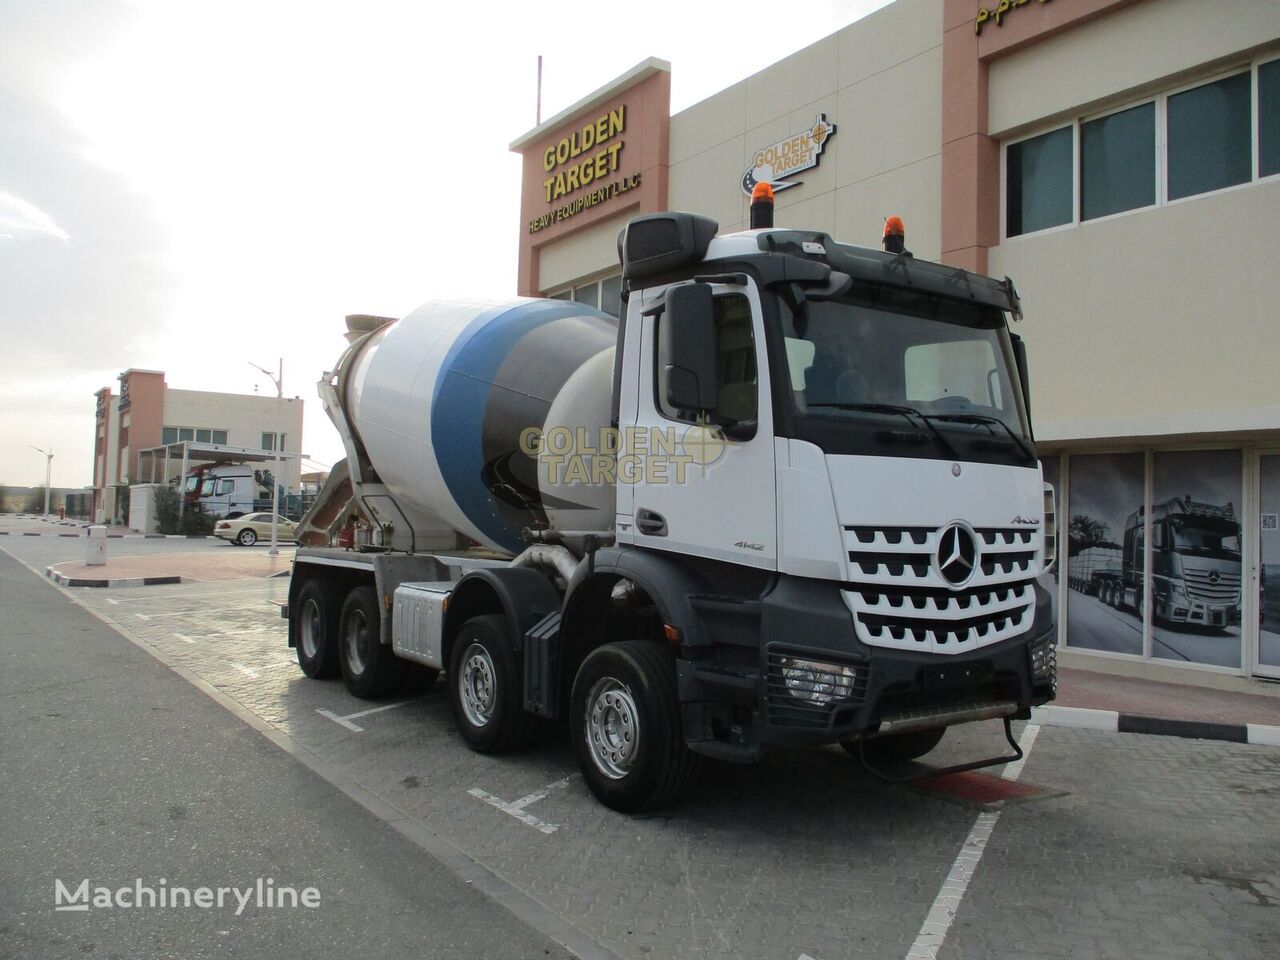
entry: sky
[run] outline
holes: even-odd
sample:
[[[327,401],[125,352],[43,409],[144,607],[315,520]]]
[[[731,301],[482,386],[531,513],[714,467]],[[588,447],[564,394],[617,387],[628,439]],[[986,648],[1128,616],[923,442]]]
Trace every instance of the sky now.
[[[816,0],[788,15],[776,2],[605,4],[334,2],[138,0],[0,0],[0,485],[43,484],[46,459],[30,447],[54,448],[53,486],[78,487],[92,483],[93,393],[130,367],[164,370],[170,387],[250,393],[275,389],[250,363],[273,368],[282,356],[286,395],[305,398],[304,452],[326,467],[343,454],[315,393],[315,383],[339,356],[346,313],[399,316],[436,297],[514,295],[519,221],[520,159],[507,145],[535,125],[537,55],[543,55],[543,116],[548,118],[652,55],[672,62],[672,111],[677,112],[881,7],[889,0]]]

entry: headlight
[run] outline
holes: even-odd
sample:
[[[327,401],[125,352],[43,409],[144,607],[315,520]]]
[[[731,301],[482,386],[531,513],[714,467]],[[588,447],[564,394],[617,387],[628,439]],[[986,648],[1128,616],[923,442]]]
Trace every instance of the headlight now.
[[[1184,586],[1180,583],[1176,581],[1170,581],[1170,592],[1172,597],[1185,599],[1187,595]]]
[[[779,664],[784,683],[791,697],[820,704],[826,704],[838,699],[848,698],[851,694],[858,677],[857,668],[818,661],[781,657]]]

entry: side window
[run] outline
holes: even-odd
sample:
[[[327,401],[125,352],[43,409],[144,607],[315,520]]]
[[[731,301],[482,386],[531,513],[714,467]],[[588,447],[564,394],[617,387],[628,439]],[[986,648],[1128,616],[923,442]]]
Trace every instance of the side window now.
[[[234,481],[230,479],[220,479],[218,482],[216,495],[220,496],[229,495],[234,492]]]
[[[717,296],[713,302],[717,342],[717,407],[712,413],[712,421],[722,423],[753,421],[757,418],[758,390],[757,364],[750,304],[744,295]],[[671,408],[663,396],[657,396],[657,405],[662,414],[669,419],[692,422],[695,418],[692,412]],[[657,381],[656,372],[667,360],[659,354],[655,368],[655,391]],[[660,315],[658,324],[665,319]]]

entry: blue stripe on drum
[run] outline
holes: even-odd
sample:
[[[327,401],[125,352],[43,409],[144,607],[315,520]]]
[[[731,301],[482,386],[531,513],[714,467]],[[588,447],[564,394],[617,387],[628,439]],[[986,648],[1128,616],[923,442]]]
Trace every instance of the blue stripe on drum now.
[[[494,377],[518,341],[547,323],[573,316],[608,316],[583,304],[554,300],[533,300],[486,311],[473,319],[454,341],[442,364],[431,403],[431,435],[436,461],[453,500],[466,517],[492,542],[516,554],[522,549],[521,530],[505,517],[484,483],[483,425]]]

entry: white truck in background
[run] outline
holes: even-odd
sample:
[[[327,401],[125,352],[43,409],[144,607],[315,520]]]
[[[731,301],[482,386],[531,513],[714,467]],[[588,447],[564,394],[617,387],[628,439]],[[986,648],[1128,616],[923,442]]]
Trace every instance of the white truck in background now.
[[[401,319],[348,317],[348,348],[319,390],[347,451],[302,523],[285,614],[301,668],[311,678],[341,674],[355,696],[376,697],[430,684],[444,671],[458,729],[473,750],[506,751],[528,743],[540,717],[566,717],[582,773],[593,794],[615,810],[636,811],[672,802],[688,787],[701,756],[749,763],[768,746],[841,743],[872,770],[928,752],[952,724],[996,718],[1018,756],[1008,723],[1055,696],[1055,632],[1048,594],[1035,581],[1053,559],[1053,505],[1032,445],[1024,351],[1005,320],[1021,310],[1013,285],[897,253],[845,246],[818,232],[773,228],[764,203],[753,204],[753,230],[719,237],[714,221],[688,213],[659,213],[634,219],[619,237],[624,313],[621,322],[582,304],[549,299],[429,304]]]

